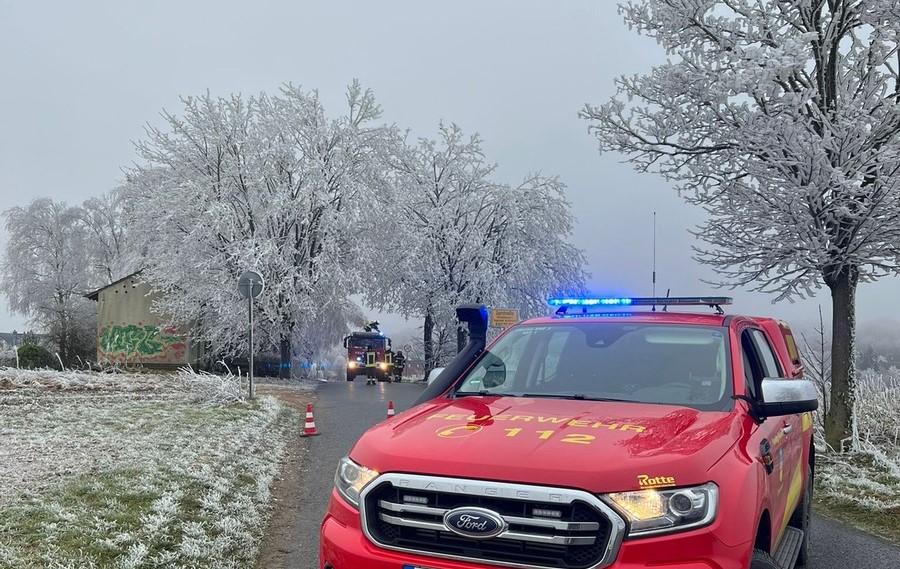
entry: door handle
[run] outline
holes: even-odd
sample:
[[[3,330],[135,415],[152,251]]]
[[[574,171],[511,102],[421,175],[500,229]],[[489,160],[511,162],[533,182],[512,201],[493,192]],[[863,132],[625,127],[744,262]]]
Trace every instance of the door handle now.
[[[784,424],[782,431],[785,435],[790,434],[793,430],[793,426],[789,424]]]

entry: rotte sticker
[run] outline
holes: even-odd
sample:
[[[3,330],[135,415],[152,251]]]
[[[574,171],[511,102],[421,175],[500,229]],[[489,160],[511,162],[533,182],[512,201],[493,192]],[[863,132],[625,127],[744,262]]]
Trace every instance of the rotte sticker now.
[[[650,489],[655,488],[671,487],[676,486],[676,481],[674,477],[659,476],[653,477],[643,474],[645,475],[638,475],[638,480],[640,488],[646,488]]]

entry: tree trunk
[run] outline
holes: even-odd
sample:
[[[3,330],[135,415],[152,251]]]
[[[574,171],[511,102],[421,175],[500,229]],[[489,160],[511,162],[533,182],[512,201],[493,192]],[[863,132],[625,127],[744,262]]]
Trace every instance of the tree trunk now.
[[[433,341],[434,321],[430,311],[425,313],[425,319],[423,329],[423,352],[425,367],[425,378],[427,379],[430,372],[435,367]]]
[[[292,360],[291,359],[291,340],[289,336],[282,336],[280,342],[280,358],[279,377],[285,379],[289,379],[291,375]]]
[[[849,447],[847,441],[852,435],[856,372],[855,365],[855,296],[858,279],[858,273],[855,268],[845,267],[826,276],[826,283],[830,288],[832,300],[831,386],[829,407],[825,422],[825,438],[828,445],[838,451]]]

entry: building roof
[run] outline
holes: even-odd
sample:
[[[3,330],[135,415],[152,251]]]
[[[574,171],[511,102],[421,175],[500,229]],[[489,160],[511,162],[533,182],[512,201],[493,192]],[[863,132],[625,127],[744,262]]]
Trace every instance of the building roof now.
[[[138,275],[143,271],[141,269],[125,276],[119,279],[101,287],[98,289],[85,295],[85,297],[91,300],[98,301],[99,295],[102,291],[106,289],[117,285],[125,281]]]

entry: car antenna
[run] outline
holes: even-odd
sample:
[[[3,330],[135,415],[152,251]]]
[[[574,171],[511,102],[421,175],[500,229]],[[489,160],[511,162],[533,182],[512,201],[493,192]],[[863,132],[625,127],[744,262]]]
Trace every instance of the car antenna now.
[[[653,211],[652,236],[652,292],[651,296],[655,298],[656,296],[656,211]],[[651,311],[656,312],[656,305],[654,304]]]
[[[666,297],[664,298],[669,298],[670,296],[671,288],[667,289]],[[662,309],[663,312],[667,312],[668,305],[664,305]]]

